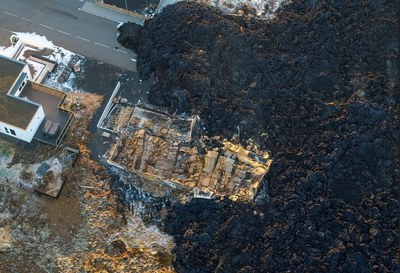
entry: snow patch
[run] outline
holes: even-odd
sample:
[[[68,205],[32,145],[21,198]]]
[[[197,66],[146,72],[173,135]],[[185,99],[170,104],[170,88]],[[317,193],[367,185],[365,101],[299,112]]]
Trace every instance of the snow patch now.
[[[56,46],[44,36],[39,35],[34,32],[35,33],[28,33],[20,32],[16,32],[15,34],[19,39],[19,41],[25,44],[36,46],[36,47],[41,49],[46,48],[52,49],[56,48]]]
[[[67,65],[71,58],[71,56],[76,55],[76,54],[64,48],[60,47],[54,45],[52,41],[48,40],[47,37],[39,35],[35,33],[28,33],[16,32],[15,35],[19,38],[19,42],[20,42],[26,45],[30,45],[35,47],[39,50],[46,49],[46,48],[51,50],[54,52],[48,56],[49,59],[58,63],[58,64],[62,64]]]
[[[261,19],[271,19],[275,17],[275,13],[278,9],[282,5],[290,3],[290,0],[194,0],[194,1],[206,3],[207,4],[216,7],[225,13],[240,14],[239,10],[247,6],[254,9],[256,13],[255,15]]]
[[[4,227],[0,227],[0,249],[6,249],[11,247],[13,242],[11,228],[10,226],[6,226]]]
[[[0,182],[5,182],[10,183],[21,186],[25,188],[30,189],[37,185],[48,171],[52,171],[56,176],[57,184],[62,184],[62,179],[61,175],[69,166],[67,165],[70,163],[61,157],[53,157],[44,161],[40,163],[26,164],[17,163],[17,164],[10,165],[13,159],[15,151],[14,147],[4,141],[0,140]],[[50,167],[43,173],[39,172],[39,167],[40,169],[44,163]],[[29,174],[29,178],[23,178],[23,173]]]
[[[255,10],[255,15],[260,19],[271,19],[275,17],[275,13],[278,9],[282,5],[290,3],[291,0],[188,0],[190,1],[197,2],[212,6],[217,8],[224,13],[229,14],[243,14],[239,11],[246,8],[244,7],[249,7]],[[158,13],[162,11],[166,6],[171,5],[185,0],[165,0],[160,2],[160,4],[155,12]]]
[[[125,23],[123,22],[119,22],[118,26],[117,24],[117,29],[118,29]]]
[[[116,237],[121,239],[131,247],[140,246],[144,246],[148,248],[151,248],[159,246],[168,249],[172,249],[174,246],[174,244],[172,236],[162,232],[157,226],[153,225],[148,226],[144,224],[142,218],[134,213],[130,212],[125,212],[125,216],[127,221],[127,225],[122,228],[120,232],[114,235]]]
[[[0,55],[2,55],[6,56],[10,58],[14,55],[15,51],[13,50],[16,49],[12,45],[8,47],[0,46]]]
[[[54,52],[48,58],[58,63],[59,64],[61,63],[65,65],[66,66],[71,59],[72,56],[77,54],[72,52],[61,47],[56,47]]]
[[[48,40],[47,37],[33,33],[15,32],[13,36],[18,38],[18,42],[13,46],[7,47],[0,47],[0,54],[26,62],[30,65],[33,70],[33,79],[36,79],[41,73],[44,68],[44,66],[40,63],[27,59],[26,51],[36,51],[41,55],[57,63],[58,67],[56,72],[51,74],[49,78],[45,80],[45,84],[54,88],[67,92],[76,91],[75,76],[74,72],[70,73],[66,81],[59,81],[60,76],[68,67],[68,65],[74,56],[78,56],[81,61],[84,57],[74,53],[64,48],[54,45],[52,41]]]

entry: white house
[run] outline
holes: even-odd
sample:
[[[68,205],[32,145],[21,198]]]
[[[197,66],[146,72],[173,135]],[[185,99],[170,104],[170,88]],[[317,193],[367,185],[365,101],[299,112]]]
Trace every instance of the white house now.
[[[19,97],[22,91],[26,85],[32,78],[28,65],[22,62],[0,55],[0,132],[27,142],[31,142],[35,134],[45,117],[43,107],[39,104],[29,100]]]

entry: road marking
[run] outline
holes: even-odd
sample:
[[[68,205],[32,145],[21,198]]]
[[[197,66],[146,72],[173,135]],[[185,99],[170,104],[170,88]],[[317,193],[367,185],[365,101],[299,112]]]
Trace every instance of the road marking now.
[[[83,40],[89,42],[90,42],[90,40],[79,36],[74,36],[78,39]]]
[[[26,18],[22,17],[21,18],[21,19],[28,22],[32,22],[32,21]]]
[[[70,33],[59,30],[57,30],[57,32],[67,35],[71,36],[71,34]]]
[[[134,62],[138,61],[137,60],[132,58],[131,60]]]
[[[114,50],[115,50],[122,53],[127,54],[128,52],[118,49],[114,48]]]
[[[93,43],[95,44],[103,47],[107,47],[108,49],[109,46],[96,42]]]
[[[40,26],[50,29],[55,29],[51,27],[43,24],[39,24]]]
[[[12,13],[5,11],[2,12],[4,13],[14,17],[18,17],[18,16]]]

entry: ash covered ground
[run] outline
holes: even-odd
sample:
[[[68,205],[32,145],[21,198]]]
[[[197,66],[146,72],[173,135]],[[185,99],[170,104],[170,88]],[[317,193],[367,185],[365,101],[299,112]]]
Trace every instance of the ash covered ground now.
[[[281,9],[274,20],[259,20],[249,16],[224,15],[209,7],[193,3],[181,3],[165,8],[163,12],[145,23],[143,28],[128,24],[121,27],[120,42],[138,53],[137,67],[142,79],[147,79],[154,73],[159,81],[151,88],[148,99],[155,105],[169,107],[171,112],[199,113],[206,134],[232,138],[240,130],[239,140],[246,145],[250,138],[260,149],[269,151],[275,160],[264,182],[263,193],[255,204],[232,203],[228,201],[196,200],[173,207],[166,221],[165,230],[174,236],[176,243],[176,271],[182,272],[395,272],[399,270],[398,196],[399,186],[399,115],[398,24],[396,11],[400,1],[295,1]]]

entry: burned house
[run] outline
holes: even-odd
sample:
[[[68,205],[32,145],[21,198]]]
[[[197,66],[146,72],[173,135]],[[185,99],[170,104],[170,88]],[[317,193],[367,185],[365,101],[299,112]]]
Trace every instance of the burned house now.
[[[193,137],[193,130],[198,120],[194,117],[178,117],[141,105],[130,107],[130,111],[123,111],[125,125],[120,131],[120,137],[112,147],[109,158],[109,163],[120,168],[137,174],[148,179],[176,183],[218,196],[226,196],[233,200],[251,201],[255,197],[272,162],[267,153],[257,154],[246,149],[240,145],[225,141],[220,141],[220,145],[213,148],[198,144],[203,142],[197,136]]]

